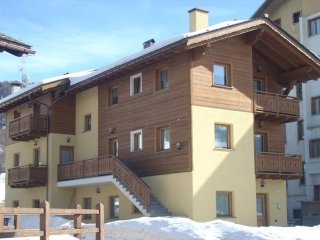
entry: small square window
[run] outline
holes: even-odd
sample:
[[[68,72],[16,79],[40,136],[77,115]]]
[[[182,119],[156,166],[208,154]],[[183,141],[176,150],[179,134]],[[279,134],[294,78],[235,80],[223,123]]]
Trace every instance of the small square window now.
[[[264,79],[254,79],[254,90],[257,91],[265,91],[265,88]]]
[[[225,64],[221,64],[215,63],[213,67],[213,85],[226,86],[230,86],[230,66]]]
[[[84,130],[85,132],[90,131],[91,131],[91,114],[89,114],[85,116],[85,125]]]
[[[138,94],[142,92],[142,73],[140,73],[135,75],[134,75],[130,77],[130,96],[132,96],[136,94]]]
[[[216,212],[217,216],[232,216],[232,193],[230,192],[216,192]]]
[[[12,203],[12,205],[14,208],[19,207],[20,207],[20,203],[19,200],[14,200]]]
[[[298,23],[301,15],[301,12],[295,12],[294,14],[293,12],[292,19],[293,24],[294,23]]]
[[[163,69],[159,71],[158,70],[157,83],[157,90],[159,90],[168,89],[169,87],[169,76],[168,69]]]
[[[313,97],[315,98],[311,98],[311,113],[312,115],[316,115],[320,114],[320,97]]]
[[[20,165],[20,153],[15,153],[14,156],[14,167],[19,167]]]
[[[84,198],[83,201],[83,205],[84,209],[92,209],[92,199],[90,198]],[[92,218],[92,215],[86,214],[85,216],[84,214],[84,219],[89,220]]]
[[[320,157],[320,139],[314,139],[309,141],[311,142],[309,143],[310,147],[310,157],[312,158],[316,158]]]
[[[130,148],[131,152],[138,151],[142,150],[143,149],[142,138],[142,131],[140,128],[139,130],[131,131],[130,136]]]
[[[312,36],[320,34],[320,17],[316,18],[311,20],[310,19],[308,23],[309,27],[309,36]]]
[[[230,133],[230,126],[228,125],[219,124],[215,124],[215,148],[220,148],[229,149],[231,148]]]
[[[118,104],[118,88],[116,87],[113,87],[109,88],[109,95],[108,93],[109,97],[109,106],[113,105]]]
[[[40,208],[40,200],[38,199],[34,199],[33,202],[33,208]]]
[[[157,128],[157,151],[165,151],[170,149],[170,130],[169,126],[165,126],[163,127]]]
[[[119,218],[120,208],[120,204],[119,197],[117,196],[111,196],[110,199],[110,218]]]

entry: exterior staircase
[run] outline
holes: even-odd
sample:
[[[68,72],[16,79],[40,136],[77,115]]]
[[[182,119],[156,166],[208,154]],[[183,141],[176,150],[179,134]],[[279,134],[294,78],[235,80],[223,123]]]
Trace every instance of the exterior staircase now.
[[[113,182],[119,189],[145,216],[153,217],[164,216],[169,216],[173,215],[168,211],[168,209],[164,207],[161,203],[154,195],[150,193],[150,202],[149,207],[140,200],[120,179],[114,176],[113,177]]]

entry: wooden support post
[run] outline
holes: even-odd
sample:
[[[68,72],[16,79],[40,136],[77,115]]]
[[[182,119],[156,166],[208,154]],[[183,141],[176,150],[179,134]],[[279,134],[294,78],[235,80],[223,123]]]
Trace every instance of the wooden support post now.
[[[15,215],[14,218],[14,228],[16,229],[20,229],[21,219],[21,215]]]
[[[82,216],[81,214],[75,214],[74,217],[74,229],[79,229],[81,228]],[[75,237],[80,239],[81,238],[81,234],[74,234],[74,238]],[[80,204],[76,204],[76,209],[80,209],[82,208]]]
[[[99,231],[96,234],[96,240],[104,240],[104,205],[102,203],[98,203],[96,206],[96,208],[99,212],[96,216],[96,227],[97,227]]]
[[[50,206],[49,202],[45,201],[43,201],[40,206],[44,211],[44,213],[40,215],[40,230],[43,231],[43,236],[40,237],[40,240],[49,240],[49,231],[50,223],[49,225],[50,210]]]

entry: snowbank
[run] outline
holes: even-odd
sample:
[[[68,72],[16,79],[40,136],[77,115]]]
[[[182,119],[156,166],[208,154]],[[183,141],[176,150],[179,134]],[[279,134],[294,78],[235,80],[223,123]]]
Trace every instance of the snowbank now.
[[[5,173],[1,173],[0,176],[0,204],[3,203],[4,203],[5,197]]]

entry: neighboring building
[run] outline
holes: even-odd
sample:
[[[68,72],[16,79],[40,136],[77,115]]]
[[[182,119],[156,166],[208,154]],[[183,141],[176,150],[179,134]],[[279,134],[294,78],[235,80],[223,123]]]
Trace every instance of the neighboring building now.
[[[24,54],[35,54],[35,51],[32,50],[30,45],[28,45],[24,43],[23,42],[8,36],[1,33],[0,34],[0,52],[6,51],[7,52],[16,56],[20,57]]]
[[[67,208],[79,202],[87,209],[99,202],[104,203],[106,220],[131,218],[143,215],[152,216],[166,215],[185,216],[198,221],[206,221],[219,218],[247,225],[287,225],[286,188],[286,179],[301,178],[301,157],[285,155],[283,123],[295,121],[299,118],[299,104],[297,100],[281,94],[290,92],[295,80],[299,82],[305,80],[301,73],[308,67],[311,80],[320,77],[320,61],[315,55],[306,49],[268,19],[229,22],[207,27],[208,12],[193,8],[190,12],[190,27],[194,31],[157,44],[152,40],[145,43],[145,49],[110,66],[93,71],[65,75],[38,83],[0,101],[0,112],[6,112],[8,124],[6,154],[8,180],[6,206],[38,206],[40,201],[48,199],[53,207]]]
[[[303,202],[303,212],[308,215],[310,207],[313,214],[320,214],[320,202],[315,207],[315,201],[320,201],[320,81],[316,80],[297,84],[290,95],[300,98],[300,120],[295,123],[290,123],[286,125],[287,140],[286,145],[286,152],[292,154],[298,154],[303,156],[304,166],[304,177],[299,180],[288,181],[288,216],[289,220],[294,220],[298,224],[301,220],[301,202]],[[292,0],[282,1],[279,0],[275,1],[266,1],[257,11],[253,17],[258,17],[266,13],[285,30],[320,57],[320,4],[319,0]],[[308,224],[307,218],[304,218],[304,224]],[[308,67],[305,70],[307,80]],[[319,218],[317,224],[320,224]]]

